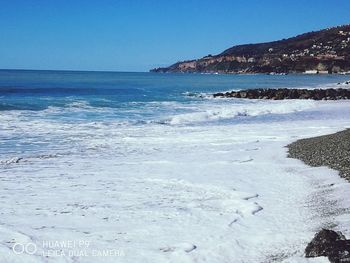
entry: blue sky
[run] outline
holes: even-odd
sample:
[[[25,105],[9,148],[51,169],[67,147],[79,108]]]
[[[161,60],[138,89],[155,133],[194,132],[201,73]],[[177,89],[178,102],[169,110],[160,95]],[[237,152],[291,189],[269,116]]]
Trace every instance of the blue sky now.
[[[151,68],[168,65],[180,60],[202,57],[210,53],[216,54],[233,45],[275,40],[292,36],[305,32],[342,24],[350,23],[350,1],[346,0],[296,0],[292,1],[274,0],[231,1],[227,0],[189,0],[185,1],[137,0],[59,0],[0,0],[0,68],[46,69],[99,70],[128,71],[146,71]]]

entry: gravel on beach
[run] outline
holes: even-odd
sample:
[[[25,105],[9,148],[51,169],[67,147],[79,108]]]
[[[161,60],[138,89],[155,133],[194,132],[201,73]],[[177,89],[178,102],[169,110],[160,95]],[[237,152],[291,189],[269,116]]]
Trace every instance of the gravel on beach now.
[[[329,135],[328,135],[305,139],[297,140],[299,141],[294,142],[287,146],[289,149],[289,157],[299,159],[311,166],[317,167],[322,166],[327,166],[331,168],[339,171],[340,176],[350,181],[350,129]]]

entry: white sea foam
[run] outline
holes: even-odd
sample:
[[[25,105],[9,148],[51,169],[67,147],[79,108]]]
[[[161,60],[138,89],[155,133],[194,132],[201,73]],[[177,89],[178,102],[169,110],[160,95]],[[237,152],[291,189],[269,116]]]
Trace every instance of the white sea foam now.
[[[335,224],[349,237],[348,209],[350,201],[347,194],[350,190],[349,184],[338,177],[336,172],[325,168],[310,168],[297,160],[287,159],[285,145],[297,139],[330,133],[350,126],[350,102],[321,102],[301,101],[267,102],[252,101],[244,105],[229,105],[222,100],[194,104],[199,111],[192,114],[201,114],[208,111],[219,112],[200,119],[211,120],[233,117],[243,113],[250,116],[257,116],[261,114],[279,114],[277,120],[255,123],[229,123],[217,125],[214,121],[204,125],[160,125],[153,122],[137,125],[120,125],[120,120],[88,120],[76,123],[35,117],[33,112],[20,112],[0,115],[0,137],[3,142],[10,139],[34,147],[45,153],[35,154],[30,162],[12,161],[1,170],[1,191],[0,262],[7,262],[153,262],[269,262],[273,260],[288,262],[317,262],[302,258],[305,246],[317,229]],[[64,252],[65,256],[45,256],[48,250],[46,241],[80,241],[90,244],[88,248],[84,246],[78,247],[77,251],[87,251],[90,256],[71,256],[69,247],[56,247],[51,250]],[[12,248],[17,244],[35,244],[37,251],[33,254],[14,254]],[[118,255],[91,257],[92,250],[101,251],[116,248]],[[196,123],[196,116],[182,114],[179,123]],[[284,121],[287,116],[292,117],[294,111],[302,111],[291,121]],[[34,156],[54,156],[54,158],[34,158]],[[11,160],[7,156],[1,156],[2,160]],[[22,158],[21,154],[12,156]],[[164,107],[175,107],[169,104]]]
[[[74,101],[70,102],[63,106],[50,106],[45,110],[40,112],[50,114],[55,113],[60,113],[79,112],[87,112],[91,111],[98,112],[105,112],[111,110],[111,108],[107,107],[95,107],[91,106],[89,102],[84,100],[77,100],[79,101]]]
[[[336,88],[334,89],[341,88],[348,88],[346,89],[350,88],[350,80],[347,81],[334,83],[326,85],[323,85],[319,87],[322,88]]]
[[[171,117],[167,122],[173,125],[193,123],[199,122],[212,121],[227,119],[233,118],[239,116],[256,116],[270,114],[284,114],[303,110],[316,106],[315,102],[311,101],[299,100],[295,100],[291,101],[280,101],[276,102],[272,101],[256,101],[255,103],[247,104],[234,104],[229,102],[223,106],[219,106],[211,105],[211,107],[206,109],[198,108],[202,111],[200,111],[189,113],[181,114]]]

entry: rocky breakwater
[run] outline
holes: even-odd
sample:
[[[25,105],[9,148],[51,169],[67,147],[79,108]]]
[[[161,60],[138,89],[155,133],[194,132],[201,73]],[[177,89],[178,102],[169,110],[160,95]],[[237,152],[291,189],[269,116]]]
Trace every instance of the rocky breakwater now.
[[[273,100],[294,99],[302,99],[325,100],[333,100],[350,99],[350,89],[346,89],[342,88],[335,89],[331,88],[327,89],[289,89],[286,88],[282,89],[250,89],[246,90],[222,92],[213,94],[214,98],[235,98],[258,99],[269,99]]]

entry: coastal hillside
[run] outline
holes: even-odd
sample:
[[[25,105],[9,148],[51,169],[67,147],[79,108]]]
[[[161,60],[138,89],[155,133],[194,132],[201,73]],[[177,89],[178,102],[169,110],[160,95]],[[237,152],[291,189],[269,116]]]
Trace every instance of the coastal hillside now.
[[[321,73],[346,73],[350,72],[350,24],[313,32],[305,33],[298,36],[271,42],[252,44],[238,45],[230,48],[217,55],[209,55],[199,59],[178,62],[168,67],[151,69],[152,72],[160,72],[164,73],[171,72],[185,72],[192,73],[196,72],[203,73],[308,73],[312,74]]]

